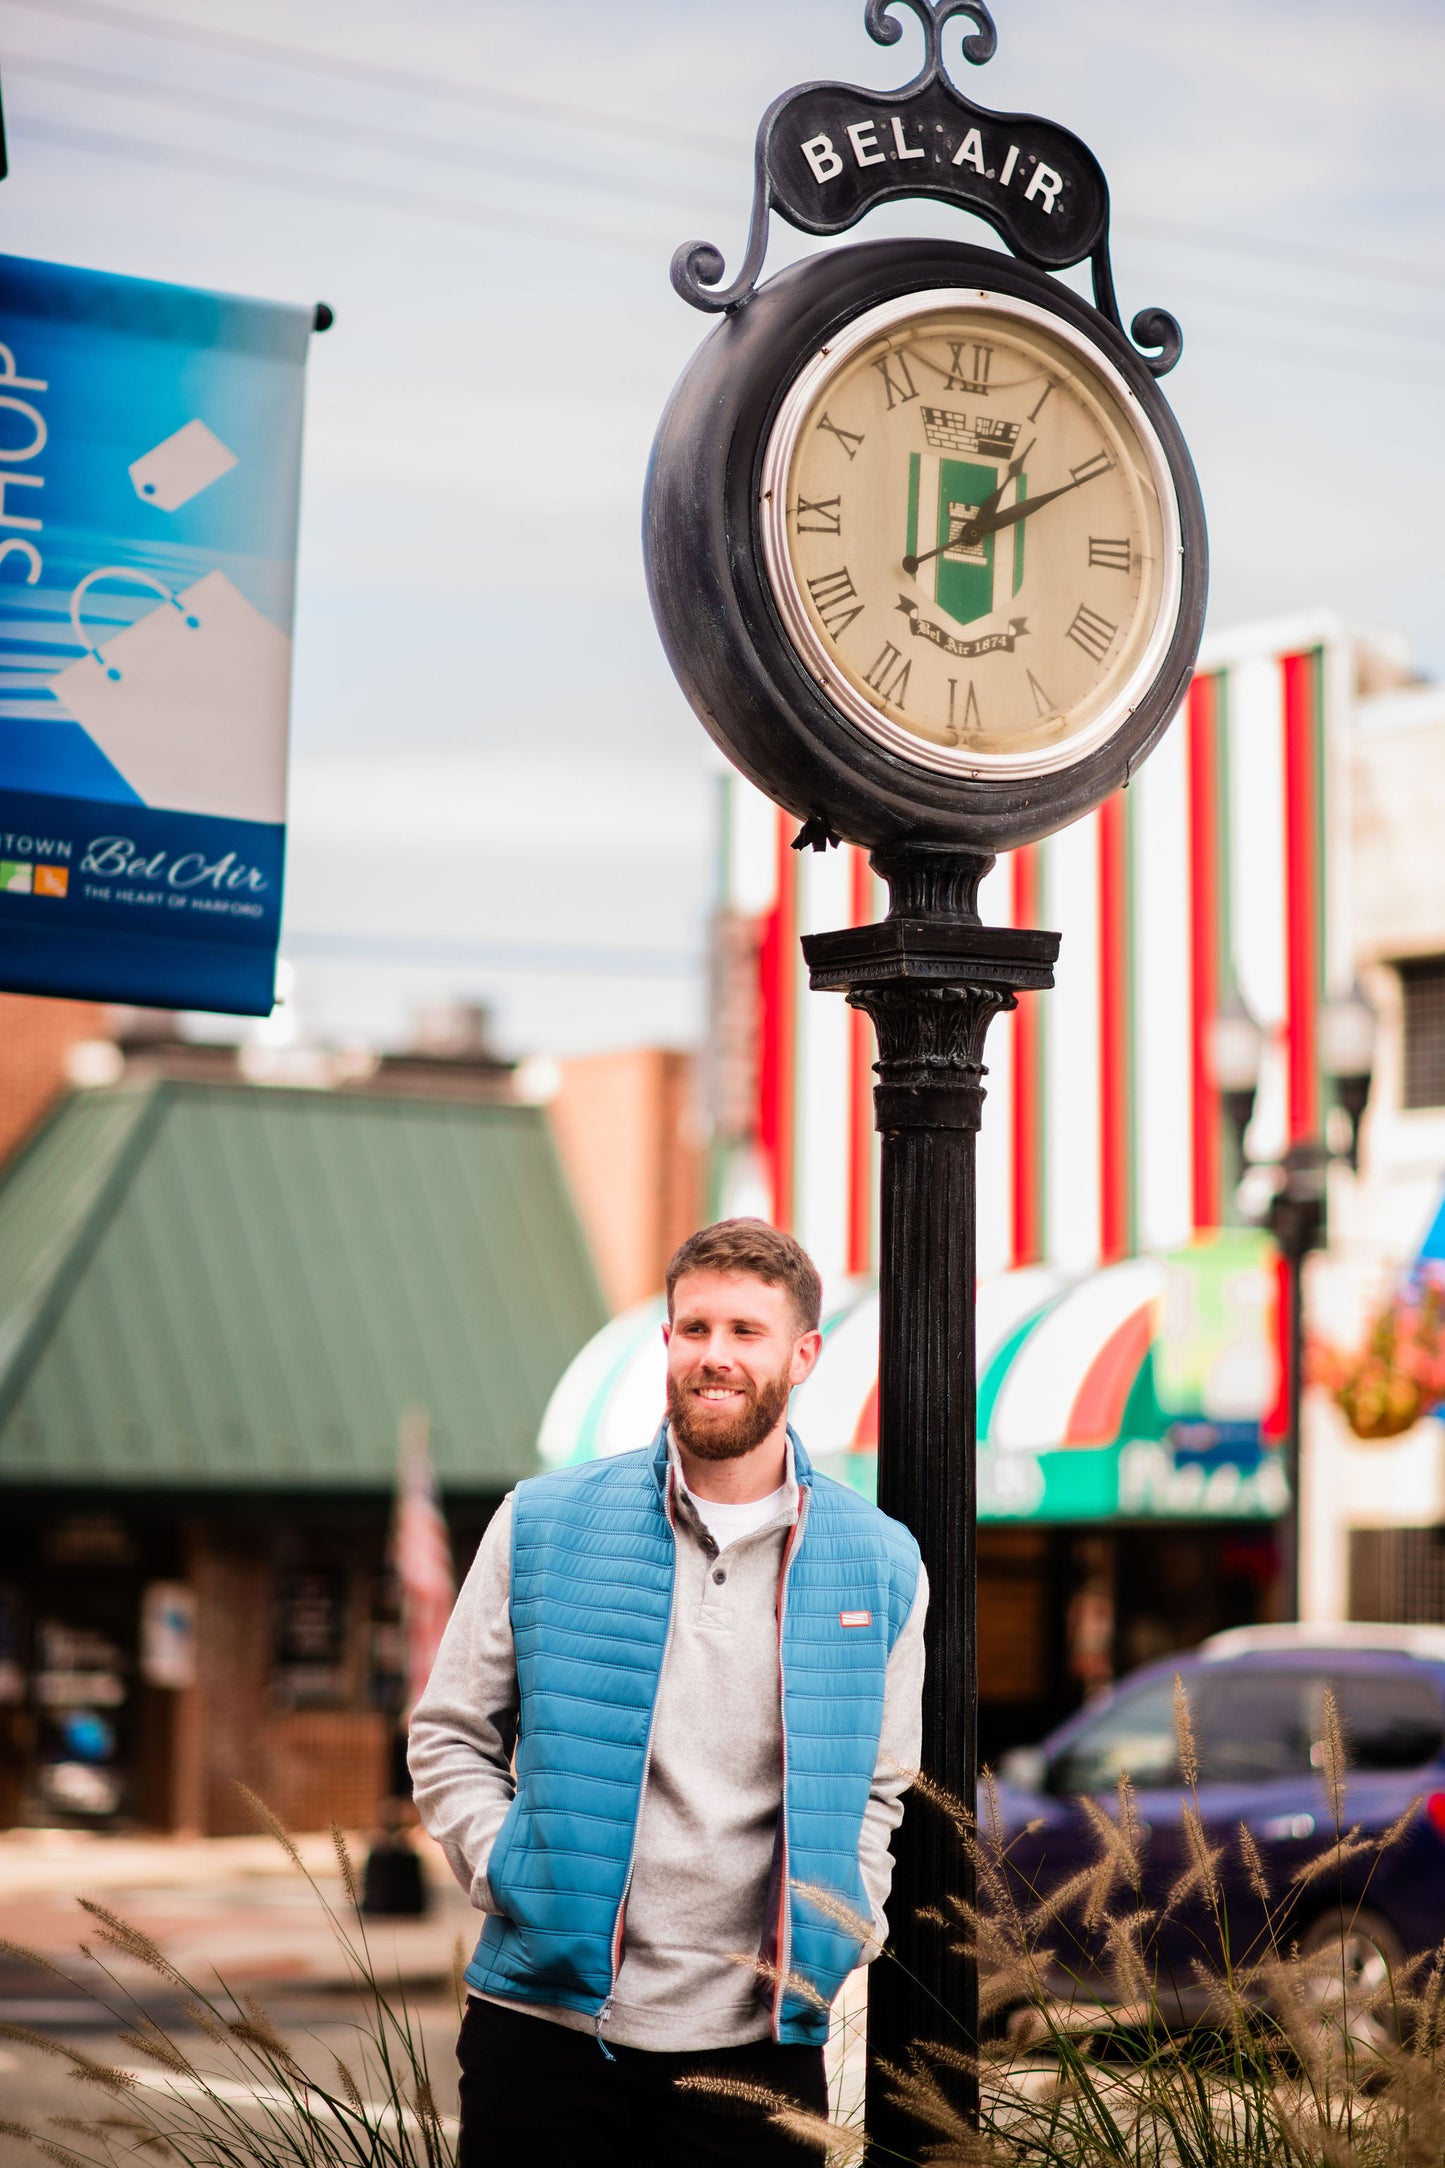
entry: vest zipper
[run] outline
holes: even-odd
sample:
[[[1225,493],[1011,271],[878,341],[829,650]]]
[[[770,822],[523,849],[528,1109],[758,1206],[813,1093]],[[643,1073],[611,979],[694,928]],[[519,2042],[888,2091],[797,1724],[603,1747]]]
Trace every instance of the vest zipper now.
[[[786,1979],[791,1967],[791,1913],[787,1807],[788,1797],[788,1751],[785,1674],[783,1648],[788,1578],[793,1557],[801,1540],[808,1507],[808,1491],[801,1483],[798,1487],[798,1517],[786,1541],[780,1569],[777,1608],[782,1792],[780,1811],[780,1842],[778,1911],[774,1941],[778,1977],[774,1985],[771,2030],[774,2043],[781,2042],[781,2017]]]
[[[610,2014],[621,1964],[626,1909],[635,1866],[636,1850],[651,1760],[657,1696],[656,1692],[648,1722],[648,1730],[627,1869],[612,1938],[611,1973],[608,1992],[594,2019],[594,2032],[599,2046],[607,2060],[617,2060],[602,2036],[602,2028]],[[673,1500],[673,1471],[669,1461],[664,1495],[666,1516],[674,1544],[674,1570],[668,1622],[658,1674],[658,1692],[673,1636],[676,1577],[676,1527]]]

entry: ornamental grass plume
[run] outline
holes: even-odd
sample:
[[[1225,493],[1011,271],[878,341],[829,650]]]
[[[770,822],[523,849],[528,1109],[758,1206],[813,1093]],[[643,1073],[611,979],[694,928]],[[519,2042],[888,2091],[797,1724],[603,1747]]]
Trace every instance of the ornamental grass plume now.
[[[1200,1810],[1198,1755],[1187,1692],[1176,1680],[1175,1713],[1181,1793],[1182,1869],[1157,1911],[1145,1902],[1144,1837],[1127,1775],[1111,1807],[1078,1801],[1093,1841],[1093,1857],[1052,1888],[1034,1881],[1025,1865],[1031,1828],[1008,1838],[992,1779],[985,1775],[977,1821],[928,1783],[911,1811],[941,1812],[955,1827],[976,1868],[978,1905],[951,1902],[923,1916],[979,1966],[982,2038],[975,2052],[960,2035],[916,2043],[885,2081],[917,2131],[915,2151],[877,2156],[937,2168],[1441,2168],[1445,2161],[1445,1948],[1416,1958],[1363,1985],[1346,1975],[1342,1937],[1359,1913],[1345,1886],[1368,1895],[1371,1862],[1404,1840],[1421,1809],[1418,1801],[1385,1834],[1366,1837],[1348,1821],[1348,1743],[1332,1698],[1323,1697],[1317,1758],[1331,1821],[1324,1847],[1276,1892],[1248,1828],[1221,1842]],[[795,2131],[824,2160],[861,2159],[866,2140],[860,2117]],[[1230,1920],[1222,1868],[1233,1849],[1257,1907],[1246,1923]],[[959,2108],[959,2077],[976,2081],[982,2108],[976,2127]],[[810,1887],[798,1894],[843,1926],[846,1908]],[[1335,1919],[1340,1933],[1306,1939],[1301,1922]],[[770,2112],[781,2124],[787,2105],[774,2099]]]
[[[439,2111],[419,2023],[401,1988],[381,1978],[358,1907],[356,1876],[340,1830],[331,1831],[346,1908],[338,1909],[307,1868],[295,1840],[264,1802],[241,1786],[250,1804],[323,1908],[365,2011],[352,2061],[332,2056],[330,2079],[309,2076],[262,2002],[232,1989],[217,1973],[208,1987],[185,1977],[143,1931],[106,1907],[81,1900],[96,1927],[78,1983],[113,2020],[121,2048],[139,2067],[102,2062],[38,2031],[5,2023],[0,2036],[65,2062],[76,2078],[125,2101],[125,2112],[58,2115],[28,2124],[0,2119],[0,2135],[29,2140],[39,2156],[70,2168],[120,2168],[120,2163],[175,2162],[178,2168],[455,2168],[456,2124]],[[179,2037],[145,2008],[111,1967],[116,1956],[139,1965],[181,1992],[187,2036]],[[7,1941],[4,1953],[72,1981],[75,1977],[39,1954]]]
[[[926,1781],[912,1810],[941,1813],[972,1861],[978,1901],[950,1900],[927,1915],[934,1930],[978,1964],[983,2038],[970,2044],[949,2012],[883,2078],[918,2133],[912,2153],[868,2156],[935,2168],[1445,2168],[1445,1949],[1425,1953],[1363,1985],[1347,1976],[1339,1937],[1304,1938],[1300,1921],[1357,1917],[1345,1886],[1368,1897],[1370,1862],[1407,1837],[1418,1803],[1380,1837],[1348,1822],[1348,1741],[1332,1701],[1322,1702],[1318,1756],[1331,1822],[1324,1847],[1276,1890],[1248,1828],[1221,1842],[1200,1811],[1198,1757],[1187,1693],[1176,1681],[1182,1868],[1159,1906],[1146,1901],[1147,1842],[1127,1774],[1110,1806],[1081,1801],[1094,1851],[1078,1872],[1049,1888],[1026,1867],[1028,1830],[1008,1835],[992,1779],[985,1773],[978,1818]],[[439,2114],[414,2013],[379,1981],[355,1907],[341,1913],[312,1881],[368,2006],[356,2053],[326,2080],[308,2077],[264,2008],[227,1989],[183,1983],[188,2036],[179,2042],[136,2003],[107,1967],[110,1952],[138,1961],[174,1984],[180,1977],[145,1935],[95,1906],[97,1994],[148,2071],[104,2063],[39,2034],[5,2026],[5,2035],[65,2060],[76,2076],[112,2096],[91,2116],[52,2117],[43,2129],[0,2123],[63,2168],[169,2161],[196,2168],[455,2168],[455,2127]],[[689,2082],[785,2129],[826,2168],[855,2168],[868,2145],[861,2112],[819,2119],[765,2088],[702,2077]],[[799,1884],[798,1898],[860,1939],[873,1924],[835,1891]],[[1247,1923],[1230,1920],[1221,1868],[1233,1849],[1255,1902]],[[976,2083],[982,2105],[977,2125],[959,2107],[961,2080]],[[1184,2016],[1178,1962],[1165,1961],[1164,1936],[1187,1949]],[[228,2077],[254,2080],[243,2107]],[[288,1857],[311,1880],[293,1840],[283,1831]]]

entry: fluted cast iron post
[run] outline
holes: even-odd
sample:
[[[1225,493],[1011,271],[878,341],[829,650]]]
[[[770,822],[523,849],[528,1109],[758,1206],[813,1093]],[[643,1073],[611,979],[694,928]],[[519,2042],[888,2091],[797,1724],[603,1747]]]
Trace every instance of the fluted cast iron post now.
[[[961,850],[901,848],[873,853],[872,863],[890,885],[889,914],[877,924],[804,937],[812,988],[840,992],[874,1019],[879,1045],[874,1111],[882,1145],[880,1256],[879,1503],[915,1533],[931,1583],[923,1719],[923,1765],[927,1775],[973,1811],[977,1771],[975,1274],[976,1270],[976,1142],[984,1095],[983,1045],[992,1017],[1014,1006],[1017,992],[1051,987],[1059,935],[981,924],[976,893],[993,857]],[[905,2066],[911,2044],[944,2041],[972,2052],[978,2036],[975,1967],[948,1947],[955,1938],[918,1919],[920,1910],[973,1899],[972,1869],[947,1819],[915,1802],[899,1831],[890,1915],[892,1956],[872,1969],[869,2000],[867,2119],[880,2158],[916,2158],[924,2135],[890,2097],[882,2065]],[[956,2078],[957,2105],[976,2115],[976,2087]]]

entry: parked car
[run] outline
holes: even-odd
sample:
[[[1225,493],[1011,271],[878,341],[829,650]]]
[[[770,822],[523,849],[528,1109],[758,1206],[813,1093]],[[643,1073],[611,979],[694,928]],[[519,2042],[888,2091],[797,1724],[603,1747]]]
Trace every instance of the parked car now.
[[[1208,1841],[1223,1848],[1219,1869],[1235,1958],[1259,1943],[1265,1910],[1241,1858],[1240,1824],[1254,1836],[1287,1938],[1305,1950],[1330,1945],[1343,1951],[1337,1990],[1356,2010],[1405,1956],[1445,1943],[1445,1628],[1354,1624],[1335,1626],[1278,1625],[1225,1631],[1185,1654],[1140,1668],[1063,1724],[1038,1747],[1013,1750],[1000,1765],[1000,1803],[1019,1880],[1046,1895],[1098,1854],[1081,1795],[1112,1809],[1121,1771],[1131,1779],[1143,1832],[1143,1903],[1160,1907],[1188,1864],[1173,1693],[1177,1675],[1187,1691],[1199,1762],[1198,1802]],[[1363,1854],[1292,1890],[1298,1868],[1335,1841],[1325,1781],[1322,1711],[1325,1687],[1333,1690],[1348,1750],[1345,1826],[1378,1836],[1418,1801],[1404,1837],[1382,1855]],[[1155,1947],[1161,1993],[1186,2015],[1203,2004],[1196,1960],[1220,1955],[1205,1902],[1196,1897],[1164,1918]],[[1107,1995],[1103,1952],[1078,1923],[1078,1946],[1069,1952],[1070,1968],[1087,1994]],[[1388,2022],[1364,2020],[1364,2029],[1388,2033]]]

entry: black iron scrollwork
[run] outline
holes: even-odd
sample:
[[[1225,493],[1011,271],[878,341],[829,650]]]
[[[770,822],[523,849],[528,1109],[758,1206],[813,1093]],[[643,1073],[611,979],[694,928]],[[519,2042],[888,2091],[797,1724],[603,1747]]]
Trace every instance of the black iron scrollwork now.
[[[1109,191],[1101,166],[1077,135],[1038,116],[994,112],[973,102],[954,84],[943,59],[943,32],[959,16],[975,26],[961,41],[962,56],[973,65],[984,65],[996,52],[997,31],[986,0],[865,0],[865,27],[875,43],[891,47],[904,35],[897,11],[907,9],[924,33],[924,64],[912,79],[893,93],[830,82],[804,83],[772,102],[757,130],[753,208],[743,265],[729,284],[723,254],[708,241],[687,242],[675,252],[671,268],[672,285],[689,304],[708,312],[736,311],[752,296],[765,259],[771,211],[804,232],[827,236],[847,231],[879,203],[898,197],[939,197],[986,220],[1015,255],[1039,269],[1058,270],[1089,260],[1098,310],[1123,332],[1109,259]],[[1182,352],[1182,334],[1173,316],[1155,307],[1133,316],[1132,337],[1153,376],[1167,374]]]

